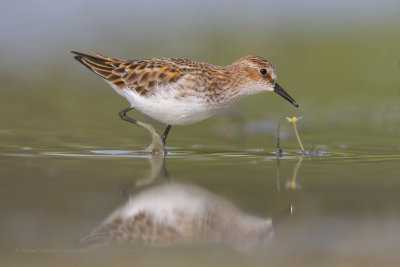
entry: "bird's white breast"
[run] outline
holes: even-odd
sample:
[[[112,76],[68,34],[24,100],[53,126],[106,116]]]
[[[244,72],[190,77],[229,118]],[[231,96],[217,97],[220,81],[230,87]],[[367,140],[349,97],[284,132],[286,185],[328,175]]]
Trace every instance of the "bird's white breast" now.
[[[189,96],[179,97],[180,91],[172,86],[166,86],[168,87],[156,88],[154,93],[147,96],[142,96],[130,88],[119,89],[113,87],[117,92],[123,96],[130,102],[131,106],[150,117],[162,123],[172,125],[179,125],[192,124],[198,122],[214,115],[226,107],[224,106],[209,105],[203,95],[193,96]]]

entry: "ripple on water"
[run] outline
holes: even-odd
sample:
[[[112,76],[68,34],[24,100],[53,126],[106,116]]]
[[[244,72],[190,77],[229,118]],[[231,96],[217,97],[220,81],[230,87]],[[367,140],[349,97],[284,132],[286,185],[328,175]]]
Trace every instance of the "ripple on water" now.
[[[0,155],[8,157],[66,157],[89,158],[148,158],[152,156],[139,150],[98,149],[85,147],[51,148],[17,147],[9,147],[0,152]],[[235,158],[252,159],[264,161],[275,160],[277,156],[276,151],[267,151],[263,149],[256,149],[252,148],[246,149],[231,149],[227,151],[216,150],[215,148],[201,146],[201,148],[195,149],[191,146],[190,148],[167,147],[167,157],[197,160],[209,160],[221,158]],[[286,160],[292,160],[301,157],[332,159],[359,160],[365,161],[366,160],[396,160],[400,159],[400,155],[391,151],[381,151],[381,153],[374,152],[373,154],[369,154],[364,151],[350,151],[340,149],[336,151],[315,150],[307,151],[303,154],[300,150],[285,150],[279,159]]]

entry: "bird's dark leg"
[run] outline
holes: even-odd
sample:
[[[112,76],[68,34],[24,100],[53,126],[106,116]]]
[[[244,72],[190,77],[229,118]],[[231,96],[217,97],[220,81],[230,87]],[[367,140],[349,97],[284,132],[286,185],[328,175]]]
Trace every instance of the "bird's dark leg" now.
[[[146,129],[150,134],[152,138],[152,142],[149,147],[146,148],[143,152],[147,153],[158,154],[165,154],[165,147],[164,145],[165,139],[161,139],[157,132],[155,130],[153,126],[134,119],[127,116],[126,113],[131,110],[135,108],[133,107],[129,107],[124,109],[119,112],[119,115],[121,119],[129,122],[142,127]]]
[[[171,128],[171,125],[167,125],[167,126],[163,134],[162,139],[164,145],[165,145],[166,139]]]
[[[119,115],[121,119],[132,123],[138,125],[136,120],[131,118],[126,115],[127,112],[135,108],[133,107],[129,107],[124,109],[119,112]]]

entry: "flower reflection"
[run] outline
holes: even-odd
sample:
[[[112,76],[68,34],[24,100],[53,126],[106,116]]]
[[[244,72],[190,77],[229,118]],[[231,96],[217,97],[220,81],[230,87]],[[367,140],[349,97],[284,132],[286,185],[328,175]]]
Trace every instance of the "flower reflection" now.
[[[299,169],[300,169],[301,163],[303,160],[304,156],[301,156],[296,164],[295,168],[293,172],[292,178],[291,180],[286,182],[285,187],[285,188],[294,190],[295,189],[301,189],[301,187],[297,182],[296,180]]]

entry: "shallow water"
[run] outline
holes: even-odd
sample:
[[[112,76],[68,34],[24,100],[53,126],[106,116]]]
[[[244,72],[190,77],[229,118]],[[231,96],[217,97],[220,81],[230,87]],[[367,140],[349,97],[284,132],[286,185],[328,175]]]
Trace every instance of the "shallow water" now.
[[[3,147],[0,154],[2,183],[1,222],[1,246],[6,249],[3,260],[21,263],[27,262],[39,264],[69,261],[84,265],[88,263],[133,262],[138,266],[149,265],[179,266],[212,264],[241,265],[248,264],[257,265],[300,262],[305,263],[331,262],[338,264],[364,263],[368,264],[393,263],[399,260],[400,230],[398,223],[400,218],[399,171],[400,155],[391,150],[381,150],[368,154],[363,151],[344,149],[328,150],[316,156],[302,156],[295,150],[287,151],[283,157],[277,158],[274,152],[261,149],[229,149],[225,152],[210,147],[186,148],[169,147],[165,161],[166,173],[161,158],[144,155],[132,150],[118,150],[75,147],[71,145],[67,147]],[[96,240],[88,246],[79,242],[116,210],[129,204],[137,196],[144,196],[145,201],[162,203],[164,209],[180,209],[182,215],[196,213],[194,221],[200,221],[210,214],[218,213],[212,224],[217,233],[203,232],[196,228],[187,229],[187,236],[172,236],[166,241],[138,238],[133,242]],[[233,214],[238,222],[247,216],[272,223],[262,230],[249,223],[241,227],[233,227],[224,221]],[[173,197],[183,191],[188,194],[177,204]],[[199,201],[208,202],[204,212],[196,206]],[[165,194],[157,194],[159,188],[167,188]],[[175,222],[173,226],[180,227],[181,222]],[[250,229],[257,234],[249,234]]]

